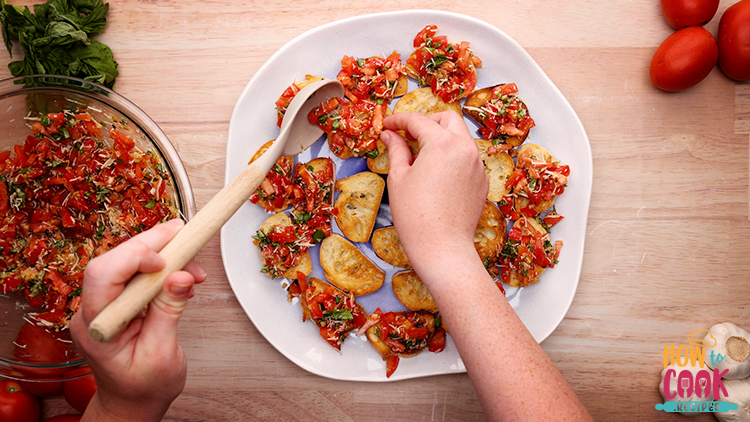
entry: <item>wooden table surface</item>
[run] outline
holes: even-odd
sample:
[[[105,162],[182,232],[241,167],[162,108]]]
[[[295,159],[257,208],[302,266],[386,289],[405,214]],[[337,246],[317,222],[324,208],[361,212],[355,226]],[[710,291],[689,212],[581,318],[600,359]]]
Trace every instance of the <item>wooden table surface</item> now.
[[[568,99],[586,127],[593,153],[594,179],[581,278],[576,297],[564,321],[542,345],[597,421],[678,420],[683,416],[655,411],[664,343],[684,344],[689,333],[726,320],[750,329],[748,281],[750,237],[748,184],[750,125],[750,84],[731,81],[716,67],[700,85],[679,93],[664,93],[650,84],[647,67],[654,50],[672,31],[663,18],[657,0],[479,1],[382,1],[376,4],[343,4],[337,1],[146,1],[110,1],[109,24],[98,39],[112,47],[121,73],[115,89],[143,108],[172,139],[188,170],[199,209],[223,186],[226,142],[230,115],[243,88],[257,70],[276,50],[298,35],[321,24],[368,13],[410,9],[436,9],[467,14],[496,26],[523,46]],[[199,288],[180,324],[180,337],[190,361],[186,388],[167,414],[165,421],[337,420],[485,420],[467,375],[447,375],[389,383],[361,383],[330,380],[305,372],[275,350],[257,331],[232,293],[222,266],[218,234],[195,258],[209,272],[209,280]],[[44,402],[45,417],[70,410],[60,398]],[[735,1],[722,0],[717,16],[706,27],[716,35],[720,13]],[[0,66],[0,77],[10,76],[6,66]],[[714,420],[710,414],[692,420]],[[533,394],[533,386],[521,394]]]

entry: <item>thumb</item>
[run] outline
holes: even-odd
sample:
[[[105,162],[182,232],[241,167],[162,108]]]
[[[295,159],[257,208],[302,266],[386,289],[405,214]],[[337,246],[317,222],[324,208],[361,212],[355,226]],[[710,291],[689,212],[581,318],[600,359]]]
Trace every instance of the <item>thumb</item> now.
[[[164,340],[170,338],[176,338],[178,322],[187,303],[194,293],[193,287],[195,280],[192,274],[186,271],[179,271],[170,274],[165,280],[162,290],[150,304],[142,325],[141,335],[145,335],[152,336],[159,340]]]
[[[390,169],[389,172],[395,168],[401,168],[411,165],[412,154],[404,138],[398,134],[390,130],[384,130],[381,134],[381,139],[387,147],[387,151]]]

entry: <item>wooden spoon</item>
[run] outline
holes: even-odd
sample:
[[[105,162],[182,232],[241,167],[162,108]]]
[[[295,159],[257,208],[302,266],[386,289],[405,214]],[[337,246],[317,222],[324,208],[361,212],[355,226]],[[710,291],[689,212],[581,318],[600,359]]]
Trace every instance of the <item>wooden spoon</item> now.
[[[160,252],[166,263],[161,271],[147,274],[139,273],[129,282],[122,293],[102,310],[89,326],[89,333],[92,338],[99,341],[108,341],[125,327],[162,289],[164,280],[168,274],[182,269],[195,255],[221,228],[260,185],[268,172],[281,155],[292,156],[299,154],[319,139],[323,132],[319,126],[309,122],[308,115],[313,108],[331,98],[344,96],[344,90],[342,84],[336,80],[325,79],[309,84],[298,93],[287,108],[279,136],[261,156],[250,164],[207,203],[177,234]]]

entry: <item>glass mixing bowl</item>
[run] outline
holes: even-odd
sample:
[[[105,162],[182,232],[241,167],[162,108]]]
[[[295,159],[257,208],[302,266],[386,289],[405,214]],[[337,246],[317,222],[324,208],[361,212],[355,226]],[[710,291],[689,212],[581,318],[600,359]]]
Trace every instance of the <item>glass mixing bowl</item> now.
[[[59,76],[39,75],[7,79],[0,81],[0,152],[12,149],[14,145],[22,145],[31,132],[31,125],[28,117],[86,107],[89,114],[97,121],[117,122],[144,152],[152,151],[161,162],[172,183],[168,188],[178,211],[184,219],[189,219],[195,212],[195,202],[188,176],[177,152],[165,134],[147,114],[126,98],[102,86],[83,80]],[[85,360],[77,353],[67,330],[56,332],[34,323],[28,314],[34,311],[27,301],[13,293],[2,294],[0,288],[0,376],[34,382],[51,382],[75,378],[82,375],[79,369],[87,366]],[[19,348],[25,347],[28,342],[43,350],[36,353],[33,362],[20,358]]]

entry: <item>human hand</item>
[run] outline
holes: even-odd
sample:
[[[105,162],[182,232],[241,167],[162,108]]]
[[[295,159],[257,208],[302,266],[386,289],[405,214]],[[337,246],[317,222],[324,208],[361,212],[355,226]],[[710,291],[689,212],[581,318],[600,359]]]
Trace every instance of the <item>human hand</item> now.
[[[476,143],[461,117],[452,110],[426,116],[416,113],[396,113],[384,119],[385,129],[380,137],[387,146],[390,166],[388,178],[388,191],[393,221],[404,249],[418,273],[423,261],[427,265],[439,255],[461,253],[475,253],[474,234],[487,195],[489,184]],[[420,150],[414,160],[404,139],[393,131],[404,130],[408,136],[419,141]]]
[[[162,291],[150,304],[144,317],[133,319],[124,330],[108,342],[97,342],[88,335],[88,326],[104,307],[121,293],[129,280],[138,272],[149,273],[161,270],[166,263],[158,253],[176,234],[185,223],[180,220],[172,220],[140,234],[89,262],[85,271],[81,307],[71,320],[70,329],[74,342],[93,370],[98,388],[82,420],[113,421],[122,420],[159,421],[182,390],[186,379],[186,357],[177,339],[177,324],[189,298],[193,296],[193,285],[206,279],[206,273],[192,261],[183,271],[173,272],[166,277]]]

